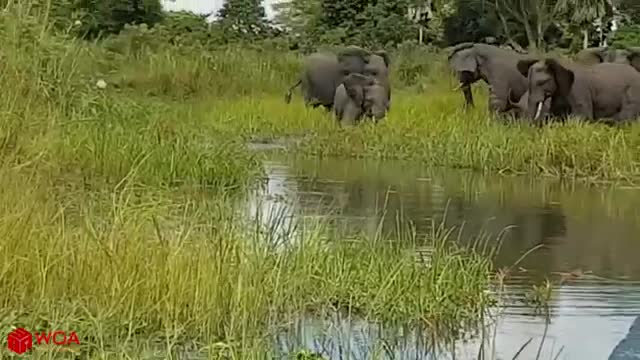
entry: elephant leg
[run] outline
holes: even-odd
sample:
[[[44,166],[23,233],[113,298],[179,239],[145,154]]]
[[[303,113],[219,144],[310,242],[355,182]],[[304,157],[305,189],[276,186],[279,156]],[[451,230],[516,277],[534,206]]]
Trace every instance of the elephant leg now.
[[[314,98],[312,98],[305,101],[305,105],[314,109],[318,108],[319,106],[323,105],[320,101]]]
[[[508,96],[503,96],[492,91],[491,91],[489,95],[488,104],[489,110],[498,113],[503,113],[509,110]]]
[[[348,127],[352,127],[356,125],[356,120],[351,118],[343,118],[340,122],[342,126]]]
[[[638,119],[640,113],[639,109],[632,106],[626,106],[618,113],[613,117],[613,121],[617,124],[621,125],[630,123]]]
[[[362,114],[362,113],[359,107],[351,102],[345,105],[345,108],[341,115],[340,122],[343,126],[352,126],[356,125]]]
[[[625,95],[624,102],[620,111],[614,116],[613,120],[617,123],[624,124],[629,123],[636,120],[640,117],[640,88],[638,89],[628,89]]]
[[[595,120],[593,108],[592,102],[584,100],[586,101],[579,101],[571,106],[572,112],[570,114],[583,120],[590,121]]]

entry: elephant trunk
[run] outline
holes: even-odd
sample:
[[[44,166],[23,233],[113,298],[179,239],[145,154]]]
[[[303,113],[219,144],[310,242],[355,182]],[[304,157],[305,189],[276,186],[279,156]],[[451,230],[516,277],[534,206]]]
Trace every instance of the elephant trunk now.
[[[471,86],[468,84],[466,84],[462,86],[462,90],[464,95],[465,101],[467,106],[473,107],[474,105],[473,94],[472,96]]]
[[[471,88],[471,84],[478,80],[477,76],[474,72],[468,71],[463,71],[458,73],[459,84],[456,90],[462,90],[465,100],[466,105],[472,107],[474,106],[474,102]]]
[[[374,111],[372,115],[372,116],[376,122],[382,120],[386,115],[385,111]]]

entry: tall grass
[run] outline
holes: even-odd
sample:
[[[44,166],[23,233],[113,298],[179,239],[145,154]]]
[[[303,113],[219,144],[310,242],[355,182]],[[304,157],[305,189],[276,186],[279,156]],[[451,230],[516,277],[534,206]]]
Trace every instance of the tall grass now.
[[[0,326],[3,337],[14,327],[43,330],[74,330],[80,337],[82,354],[104,357],[144,357],[157,350],[169,357],[181,351],[204,351],[213,356],[223,348],[234,356],[259,357],[271,347],[271,332],[305,313],[344,308],[367,318],[392,323],[428,325],[442,329],[474,322],[491,299],[484,291],[489,284],[490,254],[453,246],[443,231],[422,239],[395,243],[378,237],[330,238],[322,225],[299,233],[282,247],[275,246],[258,220],[245,220],[233,206],[236,196],[256,184],[262,170],[257,155],[248,151],[244,143],[249,136],[259,134],[275,135],[305,130],[313,122],[316,131],[332,131],[331,124],[309,109],[299,118],[300,107],[281,108],[289,117],[281,124],[268,112],[275,101],[271,94],[295,77],[297,57],[229,49],[191,54],[180,49],[132,49],[117,51],[117,44],[87,44],[50,31],[46,23],[24,3],[8,6],[0,16],[0,37],[5,44],[0,69],[0,218]],[[429,266],[416,261],[415,250],[426,245],[433,249]],[[55,356],[55,350],[36,349],[35,356]],[[100,79],[106,79],[106,90],[95,86]]]
[[[580,123],[572,119],[566,124],[554,124],[540,129],[525,123],[505,124],[488,114],[482,105],[474,110],[462,110],[462,99],[459,94],[440,90],[427,91],[419,94],[411,91],[401,90],[394,93],[392,109],[385,121],[379,125],[366,124],[350,129],[340,128],[330,114],[304,109],[301,103],[284,105],[277,96],[264,97],[259,100],[219,100],[203,106],[199,111],[215,108],[220,118],[212,121],[211,126],[226,127],[228,132],[238,134],[252,141],[283,141],[291,146],[292,152],[310,156],[364,157],[372,158],[414,160],[429,166],[440,166],[472,169],[484,172],[550,176],[557,178],[572,178],[596,182],[605,181],[637,182],[640,176],[640,143],[637,136],[640,131],[638,124],[623,128],[616,128],[603,125]],[[484,99],[483,93],[479,91],[477,98]]]
[[[223,133],[230,137],[254,141],[283,141],[294,152],[311,156],[366,157],[415,160],[430,165],[473,169],[485,172],[540,175],[558,178],[568,177],[591,181],[611,181],[636,182],[640,176],[640,143],[637,135],[640,128],[637,124],[622,128],[582,123],[572,120],[565,124],[556,124],[540,129],[523,122],[505,123],[497,119],[487,111],[486,85],[478,84],[475,89],[476,108],[464,110],[462,93],[452,91],[456,84],[450,75],[442,54],[426,48],[409,48],[392,51],[392,108],[385,122],[376,126],[364,124],[354,129],[341,129],[331,115],[323,111],[303,108],[301,93],[295,93],[293,103],[287,105],[282,100],[285,91],[295,80],[300,70],[301,55],[269,49],[244,49],[231,46],[184,54],[184,50],[167,47],[158,52],[152,52],[132,41],[112,40],[121,55],[98,48],[94,53],[103,53],[111,72],[110,81],[116,88],[112,92],[130,95],[141,93],[182,100],[197,117],[202,119],[200,126]],[[142,36],[133,30],[123,38]]]
[[[134,357],[145,341],[159,341],[161,351],[172,352],[174,347],[194,343],[198,350],[222,341],[239,354],[257,350],[252,347],[268,349],[270,330],[284,326],[293,317],[330,308],[346,309],[365,318],[392,323],[425,325],[445,329],[478,319],[491,297],[483,292],[488,287],[490,264],[485,254],[464,252],[445,241],[447,232],[434,233],[427,238],[393,242],[380,238],[327,239],[321,226],[306,224],[307,229],[277,248],[259,226],[250,223],[248,232],[223,201],[209,200],[178,202],[163,191],[141,190],[126,184],[116,191],[89,196],[78,202],[79,195],[66,200],[47,196],[47,187],[32,186],[46,179],[4,172],[2,176],[0,226],[3,234],[0,281],[0,309],[4,333],[17,326],[33,329],[71,329],[81,336],[83,353],[127,353]],[[416,249],[426,246],[433,250],[426,264],[415,257]],[[27,180],[33,185],[24,189]]]

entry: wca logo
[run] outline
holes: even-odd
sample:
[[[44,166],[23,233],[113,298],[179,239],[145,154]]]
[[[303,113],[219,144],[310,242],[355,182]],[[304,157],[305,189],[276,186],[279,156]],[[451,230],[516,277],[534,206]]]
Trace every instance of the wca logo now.
[[[53,332],[35,332],[34,336],[30,332],[23,328],[18,328],[8,334],[8,349],[18,354],[22,354],[28,351],[33,347],[34,337],[35,334],[35,342],[39,345],[46,344],[48,345],[52,343],[56,345],[67,345],[74,343],[79,345],[80,343],[76,332],[71,332],[68,336],[65,331],[58,330]]]

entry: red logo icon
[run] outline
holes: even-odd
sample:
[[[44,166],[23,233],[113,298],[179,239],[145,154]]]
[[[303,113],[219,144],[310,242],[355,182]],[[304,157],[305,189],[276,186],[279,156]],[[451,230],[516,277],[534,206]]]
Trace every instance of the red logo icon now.
[[[18,328],[11,332],[8,336],[8,349],[18,354],[22,354],[31,349],[33,344],[32,343],[32,334],[28,331],[23,328]]]
[[[7,341],[7,345],[8,349],[18,354],[22,354],[32,349],[33,345],[50,345],[52,344],[66,348],[72,343],[80,345],[80,341],[76,332],[72,331],[68,334],[67,332],[59,330],[44,332],[44,331],[32,333],[23,328],[19,328],[8,334]]]

